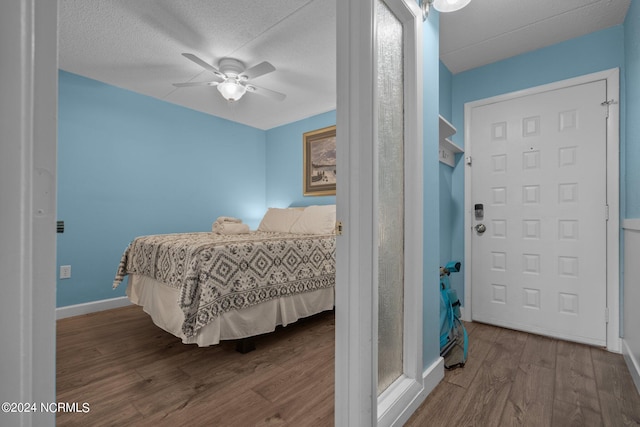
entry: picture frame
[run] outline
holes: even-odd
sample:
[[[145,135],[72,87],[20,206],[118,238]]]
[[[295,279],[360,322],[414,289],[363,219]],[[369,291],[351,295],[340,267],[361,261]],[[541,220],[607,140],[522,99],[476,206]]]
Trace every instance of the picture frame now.
[[[336,125],[327,127],[304,133],[303,136],[303,195],[308,196],[319,196],[336,195]]]

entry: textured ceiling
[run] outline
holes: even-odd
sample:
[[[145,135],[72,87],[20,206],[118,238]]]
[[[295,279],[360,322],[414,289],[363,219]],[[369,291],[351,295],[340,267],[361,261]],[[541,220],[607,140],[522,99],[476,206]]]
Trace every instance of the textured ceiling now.
[[[271,0],[260,2],[253,0],[236,0],[232,2],[217,0],[172,1],[168,0],[59,0],[59,65],[61,69],[136,92],[262,129],[267,129],[334,109],[336,105],[336,57],[335,0]],[[192,53],[216,66],[221,57],[232,57],[244,62],[248,68],[266,60],[275,66],[276,71],[259,77],[253,81],[256,85],[287,94],[287,98],[280,102],[254,94],[247,94],[238,102],[230,104],[222,98],[215,87],[198,87],[176,88],[171,83],[214,80],[212,74],[182,56],[183,52]]]
[[[440,58],[450,71],[454,74],[577,37],[615,25],[622,24],[631,0],[472,0],[468,6],[454,13],[440,14]]]
[[[261,129],[268,129],[336,109],[336,0],[236,0],[232,2],[217,0],[59,0],[59,65],[61,69],[126,89]],[[441,59],[454,74],[459,72],[562,41],[623,22],[630,0],[472,0],[471,4],[461,11],[440,15],[440,41]],[[266,60],[275,66],[276,71],[256,78],[254,84],[287,94],[285,101],[279,102],[254,94],[247,94],[238,102],[230,104],[221,97],[215,87],[197,87],[175,88],[172,83],[212,80],[212,74],[180,55],[185,52],[194,54],[216,66],[221,57],[234,57],[250,67]]]

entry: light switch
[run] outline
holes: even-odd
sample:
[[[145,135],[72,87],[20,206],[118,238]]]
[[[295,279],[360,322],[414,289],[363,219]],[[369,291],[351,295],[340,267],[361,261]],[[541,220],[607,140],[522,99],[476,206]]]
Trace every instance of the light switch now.
[[[62,279],[67,279],[71,277],[71,266],[69,265],[62,265],[64,266],[60,266],[59,278]]]

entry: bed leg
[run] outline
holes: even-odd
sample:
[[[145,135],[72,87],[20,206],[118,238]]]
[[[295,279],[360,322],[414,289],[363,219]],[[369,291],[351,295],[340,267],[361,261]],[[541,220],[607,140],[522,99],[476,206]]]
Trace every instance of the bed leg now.
[[[256,348],[254,339],[251,337],[247,337],[249,338],[244,338],[236,341],[236,351],[242,354],[245,354],[252,351]]]

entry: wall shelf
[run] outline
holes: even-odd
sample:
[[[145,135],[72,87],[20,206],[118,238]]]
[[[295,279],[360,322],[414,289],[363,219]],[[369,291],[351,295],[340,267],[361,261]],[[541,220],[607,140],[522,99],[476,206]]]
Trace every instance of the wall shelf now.
[[[464,150],[453,142],[449,138],[455,134],[457,129],[441,116],[439,116],[439,161],[453,167],[455,166],[455,154],[464,152]]]

